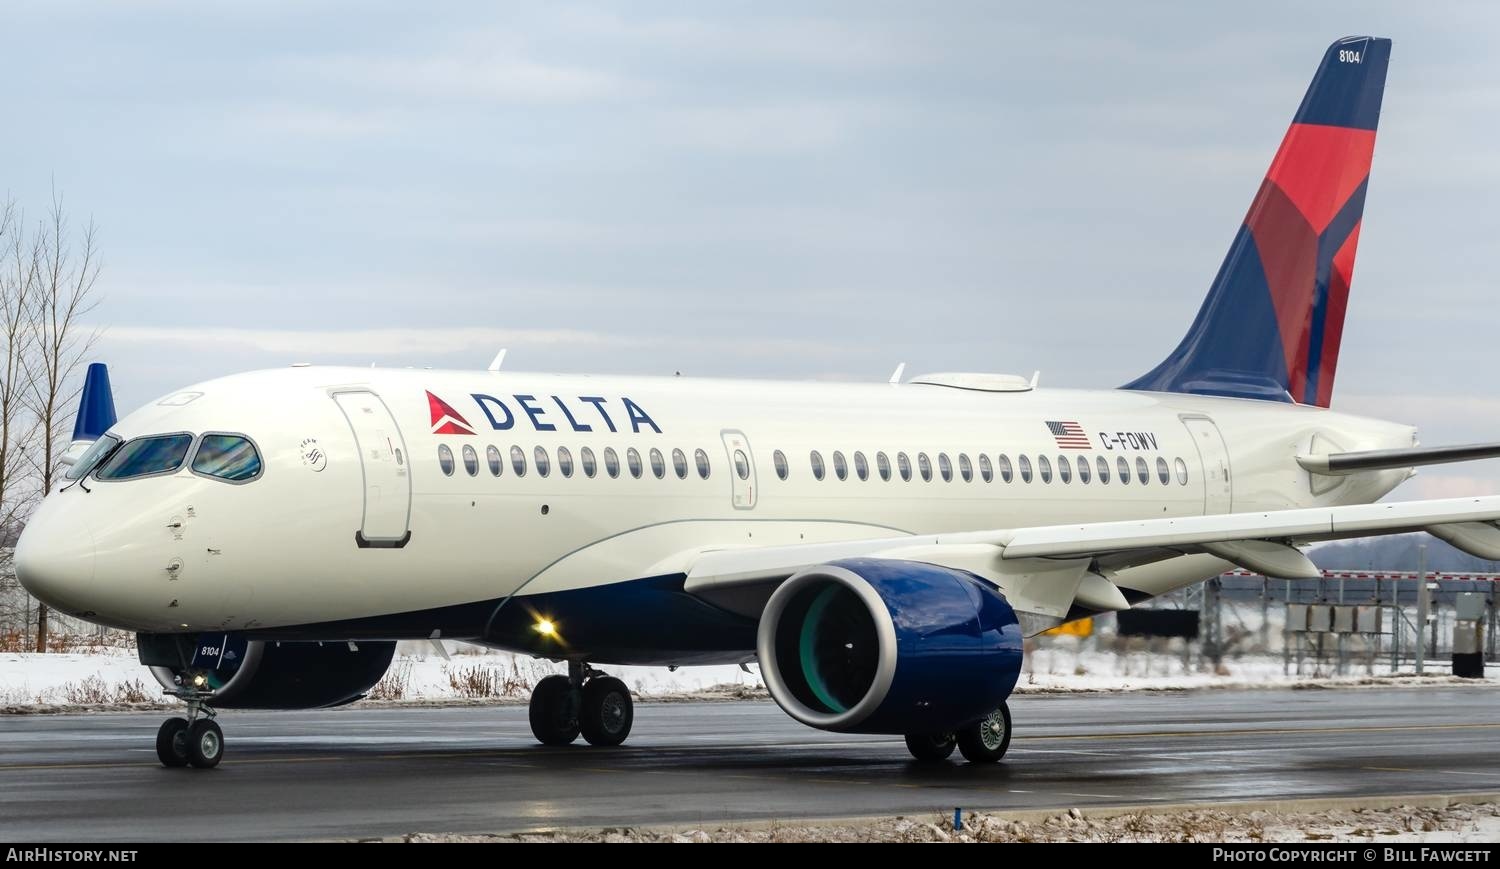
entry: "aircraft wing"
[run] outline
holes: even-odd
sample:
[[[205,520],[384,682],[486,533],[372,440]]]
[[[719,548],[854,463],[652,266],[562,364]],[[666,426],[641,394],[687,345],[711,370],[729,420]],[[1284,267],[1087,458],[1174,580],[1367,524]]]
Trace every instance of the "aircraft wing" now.
[[[1124,609],[1132,602],[1116,581],[1124,568],[1189,556],[1207,573],[1175,586],[1189,585],[1220,572],[1225,562],[1277,578],[1316,577],[1319,570],[1295,547],[1322,541],[1425,530],[1473,555],[1500,560],[1500,496],[1477,497],[1293,509],[1276,511],[1014,528],[940,534],[874,538],[835,543],[717,550],[698,553],[688,570],[685,590],[740,612],[755,612],[780,582],[803,569],[842,558],[865,557],[908,559],[969,570],[994,581],[1006,590],[1016,608],[1055,618],[1067,615],[1077,603],[1094,610]]]

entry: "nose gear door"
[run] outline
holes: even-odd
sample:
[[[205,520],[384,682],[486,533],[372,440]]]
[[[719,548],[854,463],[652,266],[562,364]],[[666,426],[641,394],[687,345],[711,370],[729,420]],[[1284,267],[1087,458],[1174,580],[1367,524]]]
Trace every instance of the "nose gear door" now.
[[[349,422],[361,460],[364,489],[363,514],[356,541],[360,547],[401,548],[409,539],[411,486],[406,449],[394,417],[379,396],[372,391],[342,391],[332,396]]]

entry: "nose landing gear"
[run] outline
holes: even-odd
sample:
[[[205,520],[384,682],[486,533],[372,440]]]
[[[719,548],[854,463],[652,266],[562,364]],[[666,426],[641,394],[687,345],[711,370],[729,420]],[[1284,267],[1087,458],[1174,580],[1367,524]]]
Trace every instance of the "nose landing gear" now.
[[[221,728],[213,719],[215,712],[206,703],[213,692],[187,688],[165,692],[184,701],[188,707],[188,717],[173,717],[164,722],[159,729],[156,738],[156,749],[159,760],[165,767],[174,768],[188,766],[205,769],[217,766],[223,756],[224,740]]]
[[[583,662],[569,661],[569,674],[544,677],[534,688],[529,707],[529,719],[533,735],[544,745],[558,746],[570,744],[581,734],[590,745],[604,747],[621,745],[629,735],[633,722],[633,703],[630,692],[622,681],[593,669]]]

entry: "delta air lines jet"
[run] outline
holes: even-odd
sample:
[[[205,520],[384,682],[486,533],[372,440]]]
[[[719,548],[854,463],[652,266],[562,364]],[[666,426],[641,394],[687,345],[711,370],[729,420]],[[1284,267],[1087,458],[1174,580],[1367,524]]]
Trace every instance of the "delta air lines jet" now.
[[[916,758],[998,761],[1012,737],[1007,700],[1021,668],[1023,638],[1086,615],[1119,611],[1239,566],[1280,578],[1318,575],[1299,547],[1322,540],[1426,530],[1469,552],[1500,559],[1500,496],[1376,504],[1421,465],[1500,455],[1500,445],[1419,449],[1413,427],[1330,410],[1390,47],[1387,39],[1355,36],[1329,47],[1187,336],[1156,368],[1115,390],[1042,389],[1023,377],[951,372],[880,384],[795,383],[294,366],[209,380],[168,395],[116,421],[102,365],[90,372],[65,484],[45,498],[18,541],[16,568],[27,589],[62,612],[137,633],[140,660],[187,709],[161,726],[156,749],[166,766],[214,767],[225,750],[216,708],[317,708],[358,700],[383,676],[398,640],[455,639],[567,663],[567,672],[541,680],[531,697],[530,726],[542,744],[619,745],[633,725],[631,692],[597,667],[757,662],[773,699],[796,720],[826,730],[902,734]]]

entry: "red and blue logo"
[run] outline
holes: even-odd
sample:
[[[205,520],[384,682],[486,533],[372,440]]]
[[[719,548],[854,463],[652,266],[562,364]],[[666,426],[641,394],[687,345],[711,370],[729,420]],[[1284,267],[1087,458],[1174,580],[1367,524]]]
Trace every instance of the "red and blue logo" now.
[[[431,417],[431,429],[433,434],[452,435],[475,435],[474,430],[465,418],[449,404],[429,391],[425,393],[428,400]]]

